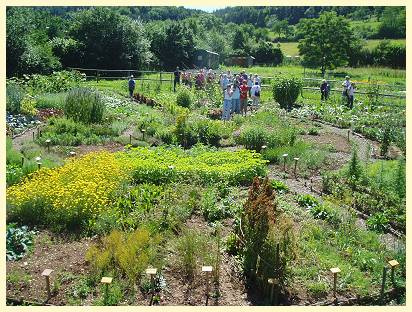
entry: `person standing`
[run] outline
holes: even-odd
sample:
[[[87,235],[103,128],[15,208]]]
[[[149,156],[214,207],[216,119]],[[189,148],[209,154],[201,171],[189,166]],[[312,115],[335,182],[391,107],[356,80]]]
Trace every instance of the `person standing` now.
[[[253,76],[251,72],[248,77],[247,82],[249,97],[251,97],[251,88],[252,88],[254,84],[253,80]]]
[[[354,94],[356,87],[357,86],[353,83],[352,82],[349,86],[348,91],[348,106],[351,110],[353,107],[354,98]]]
[[[349,93],[349,89],[351,85],[350,77],[346,75],[345,80],[342,84],[343,87],[342,96],[346,101],[348,106],[350,105]]]
[[[240,90],[239,83],[236,81],[234,84],[233,88],[232,101],[232,112],[239,114],[240,112]]]
[[[255,85],[253,86],[251,90],[252,98],[253,102],[252,103],[252,109],[253,107],[256,111],[259,106],[259,104],[261,88],[258,81],[255,81]]]
[[[329,95],[329,91],[330,87],[328,83],[324,78],[322,81],[321,87],[320,85],[321,95],[321,100],[327,100]]]
[[[228,84],[229,84],[229,80],[226,74],[223,74],[220,82],[220,85],[223,91],[223,93],[225,92]]]
[[[243,80],[242,84],[240,88],[240,113],[245,116],[247,115],[247,103],[248,93],[249,89],[247,85],[247,80]]]
[[[134,79],[134,77],[135,76],[131,75],[128,82],[129,94],[130,98],[133,98],[133,96],[135,88],[136,83]]]
[[[258,75],[257,72],[254,77],[254,81],[255,85],[257,81],[258,83],[258,85],[261,86],[261,79]]]
[[[224,93],[223,109],[222,114],[222,120],[229,120],[230,118],[230,112],[232,104],[231,105],[232,99],[232,89],[230,84],[228,84]]]
[[[180,80],[181,72],[179,71],[179,67],[177,66],[175,71],[174,72],[174,92],[176,92],[176,84],[180,84]]]

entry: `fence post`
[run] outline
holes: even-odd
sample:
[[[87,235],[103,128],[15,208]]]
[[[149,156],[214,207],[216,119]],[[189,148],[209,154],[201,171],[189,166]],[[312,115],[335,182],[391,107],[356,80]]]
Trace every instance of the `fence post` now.
[[[387,267],[385,266],[384,265],[383,271],[382,282],[380,296],[380,300],[382,304],[384,297],[384,295],[385,287],[387,271]]]

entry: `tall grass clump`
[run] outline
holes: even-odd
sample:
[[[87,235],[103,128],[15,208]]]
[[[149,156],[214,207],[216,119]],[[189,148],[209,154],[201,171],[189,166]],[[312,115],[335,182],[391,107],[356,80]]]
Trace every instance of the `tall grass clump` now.
[[[105,106],[102,100],[101,94],[97,91],[91,89],[85,88],[76,88],[69,91],[66,98],[64,105],[64,112],[67,117],[72,119],[76,121],[87,123],[97,123],[101,121],[103,116]]]
[[[36,108],[40,109],[49,108],[56,108],[60,109],[64,107],[65,103],[65,99],[68,93],[64,92],[60,92],[62,93],[49,93],[38,95],[36,98]]]

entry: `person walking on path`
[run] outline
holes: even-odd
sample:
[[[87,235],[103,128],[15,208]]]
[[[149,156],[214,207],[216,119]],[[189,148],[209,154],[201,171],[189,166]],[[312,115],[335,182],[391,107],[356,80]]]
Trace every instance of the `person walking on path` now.
[[[222,115],[222,120],[229,120],[230,118],[230,112],[232,104],[232,89],[230,84],[228,84],[224,93],[224,97]]]
[[[179,71],[179,67],[177,66],[175,71],[174,72],[174,92],[176,92],[176,84],[180,84],[180,80],[181,72]]]
[[[245,116],[247,115],[247,103],[248,93],[249,89],[247,85],[247,80],[243,80],[243,82],[240,88],[240,113]]]
[[[350,77],[346,75],[345,80],[342,84],[343,87],[342,96],[346,101],[348,106],[349,106],[349,100],[350,102],[349,95],[349,89],[351,85]]]
[[[135,88],[136,83],[134,79],[134,77],[135,76],[131,75],[128,82],[129,94],[130,98],[133,98],[133,96]]]
[[[259,102],[260,96],[261,88],[258,81],[255,81],[255,85],[253,86],[251,90],[252,98],[253,102],[252,103],[252,109],[255,108],[253,109],[257,110],[259,106]]]
[[[328,99],[330,87],[328,82],[324,79],[323,79],[320,87],[321,93],[321,100],[326,100]]]
[[[239,83],[236,81],[233,86],[232,103],[232,112],[239,114],[240,112],[240,90]]]

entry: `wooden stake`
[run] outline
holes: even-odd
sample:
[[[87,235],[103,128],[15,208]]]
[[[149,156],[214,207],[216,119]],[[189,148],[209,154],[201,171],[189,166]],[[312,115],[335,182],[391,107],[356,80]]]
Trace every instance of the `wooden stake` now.
[[[337,280],[337,274],[342,271],[337,267],[335,268],[331,268],[330,270],[333,274],[334,279],[333,284],[333,294],[336,299]]]
[[[146,274],[150,276],[151,294],[151,299],[149,305],[151,306],[153,302],[154,292],[155,292],[154,289],[155,284],[154,281],[154,277],[155,277],[157,273],[157,269],[155,268],[149,268],[147,269],[146,270]]]
[[[24,158],[22,155],[21,160],[21,167],[23,167],[24,163]]]
[[[347,137],[349,143],[350,140],[350,130],[348,130],[348,136]]]
[[[297,163],[299,159],[299,158],[295,157],[294,160],[295,161],[294,172],[295,178],[296,176]]]
[[[132,136],[130,133],[129,138],[129,144],[131,145],[132,140]]]
[[[45,276],[46,283],[47,299],[48,301],[51,297],[50,280],[49,278],[51,273],[54,271],[50,269],[45,269],[42,273],[42,274],[40,275]]]
[[[202,266],[202,272],[206,272],[206,305],[208,305],[209,291],[209,278],[210,272],[214,271],[213,270],[212,266]]]
[[[110,285],[112,281],[112,277],[102,277],[101,282],[103,284],[105,284],[105,289],[104,302],[105,306],[107,304],[108,296],[108,291],[109,283]]]
[[[383,302],[384,296],[385,287],[387,271],[387,267],[385,265],[383,269],[382,283],[381,287],[380,298],[381,302]]]
[[[399,264],[396,260],[392,260],[388,261],[388,262],[391,268],[391,279],[392,285],[395,285],[394,272],[396,267],[400,265]]]
[[[48,153],[50,153],[50,145],[51,141],[52,140],[48,139],[44,142],[46,142],[48,150]]]
[[[32,132],[33,142],[35,139],[35,132],[34,131]]]
[[[145,138],[145,134],[146,130],[144,129],[141,130],[143,137],[143,141]]]
[[[283,154],[283,158],[284,162],[283,167],[283,171],[286,172],[286,160],[288,156],[288,154]]]

